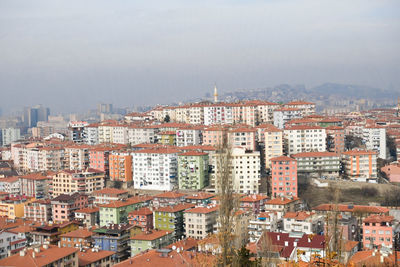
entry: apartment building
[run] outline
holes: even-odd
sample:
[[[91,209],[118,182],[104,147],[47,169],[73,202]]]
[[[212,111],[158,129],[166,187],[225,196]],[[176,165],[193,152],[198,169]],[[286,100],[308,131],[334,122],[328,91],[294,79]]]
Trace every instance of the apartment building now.
[[[167,246],[173,242],[173,233],[169,231],[161,230],[151,230],[134,236],[130,238],[129,244],[131,251],[131,257],[132,257],[144,251],[154,249],[160,249]]]
[[[284,104],[284,107],[287,108],[295,108],[300,110],[303,118],[304,117],[309,116],[315,114],[315,103],[302,101],[294,101]]]
[[[171,206],[159,207],[154,210],[154,227],[157,229],[166,230],[172,232],[175,240],[181,239],[185,233],[184,216],[184,211],[192,208],[196,205],[188,203],[180,204]]]
[[[114,181],[131,182],[133,173],[132,168],[132,155],[128,151],[126,152],[114,152],[109,155],[109,172],[110,180]]]
[[[65,146],[65,167],[66,169],[75,170],[83,170],[89,167],[90,160],[89,159],[89,150],[91,147],[83,144],[79,145]]]
[[[302,117],[302,113],[300,109],[296,108],[278,108],[280,109],[275,109],[273,113],[273,124],[280,129],[284,129],[287,122],[294,119],[300,118]]]
[[[271,232],[276,232],[278,229],[278,221],[279,221],[276,213],[272,212],[262,212],[257,215],[253,215],[253,216],[249,221],[248,227],[249,239],[250,242],[257,242],[257,240],[261,237],[262,233],[266,231]]]
[[[337,126],[331,126],[326,128],[327,138],[327,147],[328,151],[333,152],[337,154],[340,154],[345,151],[345,132],[343,127]]]
[[[167,191],[167,192],[162,193],[154,196],[153,199],[153,205],[154,207],[165,206],[177,205],[178,204],[184,202],[186,195],[182,193],[176,192]]]
[[[260,151],[250,151],[243,148],[232,148],[231,157],[230,170],[233,176],[232,181],[235,192],[239,193],[254,194],[258,194],[259,190],[260,180]],[[221,164],[230,164],[226,162],[225,155],[221,155],[220,153],[215,153],[217,154],[213,154],[210,161],[212,166],[212,170],[210,174],[210,185],[218,192],[218,183],[217,178],[220,174],[221,170]]]
[[[51,220],[52,220],[52,211],[51,200],[49,199],[39,199],[41,200],[36,200],[32,202],[31,202],[24,206],[24,217],[25,219],[37,222],[47,222]]]
[[[3,259],[7,257],[15,254],[24,249],[28,244],[26,237],[24,233],[15,233],[11,231],[13,230],[6,231],[8,230],[4,230],[0,232],[0,259]]]
[[[320,234],[324,229],[324,222],[322,216],[312,212],[300,211],[298,212],[287,212],[283,217],[283,232],[289,233],[294,232],[298,232],[308,234]]]
[[[85,208],[89,204],[88,196],[83,194],[78,193],[74,193],[70,195],[64,194],[59,195],[51,200],[52,210],[52,217],[54,222],[57,223],[68,222],[74,220],[75,216],[75,211],[81,209]]]
[[[99,212],[99,208],[98,207],[94,207],[90,205],[89,207],[81,209],[75,211],[75,219],[82,222],[86,227],[94,226],[99,224],[100,220]]]
[[[233,109],[231,105],[223,104],[216,104],[208,106],[204,106],[204,123],[205,125],[226,124],[232,124],[233,122],[233,113],[232,109]]]
[[[377,178],[377,152],[373,151],[355,150],[351,150],[342,153],[342,160],[344,167],[345,175],[349,178],[354,180],[365,181],[371,179],[373,180]]]
[[[203,134],[203,145],[207,145],[211,146],[218,147],[222,145],[226,139],[227,135],[227,128],[221,125],[214,125],[216,126],[211,126],[204,129]]]
[[[38,159],[39,161],[37,170],[31,169],[31,171],[58,171],[62,169],[64,169],[65,161],[64,162],[65,156],[65,152],[63,147],[54,147],[51,146],[47,147],[42,147],[38,148],[39,155]]]
[[[364,127],[363,131],[363,135],[362,137],[365,143],[366,147],[367,150],[371,150],[377,152],[378,154],[377,156],[382,159],[387,159],[387,152],[388,154],[386,143],[386,128],[379,126],[368,125]]]
[[[257,125],[257,130],[259,142],[263,144],[264,154],[265,160],[264,164],[266,169],[271,169],[271,158],[277,157],[283,155],[283,131],[271,124],[263,124],[258,126]]]
[[[104,172],[99,171],[94,169],[88,169],[81,171],[65,170],[57,173],[53,176],[52,187],[52,194],[54,198],[62,194],[69,194],[77,192],[80,193],[90,194],[97,190],[104,188],[105,182]]]
[[[129,242],[133,225],[125,224],[109,224],[93,230],[94,234],[92,237],[94,241],[94,246],[102,250],[111,251],[116,253],[111,257],[115,262],[119,262],[131,256],[130,251]]]
[[[364,249],[372,249],[376,248],[380,246],[390,248],[392,248],[394,235],[393,233],[394,217],[385,215],[371,215],[363,220],[362,229],[363,227],[363,241],[362,239]]]
[[[107,204],[103,204],[99,205],[100,211],[100,227],[109,224],[113,224],[128,223],[128,214],[133,211],[138,209],[144,206],[148,206],[152,198],[147,196],[141,197],[137,196],[131,198],[114,201]]]
[[[50,176],[43,175],[40,173],[33,173],[22,176],[19,176],[20,192],[21,195],[38,198],[42,198],[48,195],[50,185],[52,181],[52,177]]]
[[[321,152],[326,151],[326,129],[318,126],[292,126],[292,127],[284,129],[285,149],[289,156],[296,153],[316,151]]]
[[[230,144],[232,148],[238,147],[242,147],[248,150],[252,151],[256,150],[256,131],[254,128],[240,127],[239,128],[235,128],[228,131],[228,136],[229,144]]]
[[[92,195],[95,199],[93,203],[97,205],[100,204],[107,204],[113,201],[120,200],[128,198],[128,191],[114,188],[102,188],[104,189],[97,190],[92,193]]]
[[[212,233],[215,226],[217,222],[218,206],[207,206],[205,207],[197,207],[184,211],[184,218],[186,237],[188,238],[201,239],[205,238],[208,234]]]
[[[251,127],[253,127],[257,124],[258,120],[258,112],[256,102],[258,101],[248,101],[244,103],[231,104],[233,113],[233,123],[245,124]]]
[[[274,112],[275,110],[280,108],[280,104],[264,101],[261,104],[257,105],[258,118],[258,122],[261,124],[267,123],[269,124],[273,124],[274,122]]]
[[[135,210],[129,213],[127,217],[129,224],[136,226],[137,226],[143,229],[143,231],[149,231],[154,228],[153,221],[153,212],[150,208],[146,207],[144,207],[137,210]]]
[[[202,132],[204,128],[203,126],[198,125],[196,126],[192,126],[182,127],[176,130],[176,145],[179,147],[195,145],[200,145],[202,142]]]
[[[133,175],[134,187],[139,189],[158,190],[172,190],[178,186],[178,180],[177,173],[178,163],[177,161],[179,150],[167,148],[159,148],[157,149],[145,149],[133,152]]]
[[[75,143],[83,143],[84,139],[84,132],[85,126],[89,126],[88,122],[82,121],[70,121],[68,124],[69,135],[69,139]]]
[[[188,151],[178,155],[178,179],[179,189],[187,189],[198,190],[202,189],[208,185],[209,174],[208,171],[209,171],[208,154],[203,152],[193,151]]]
[[[117,150],[119,149],[117,147],[109,146],[95,146],[97,147],[90,148],[89,151],[89,168],[96,169],[104,172],[106,176],[109,176],[109,156],[110,154],[114,149]]]
[[[271,169],[272,181],[271,180],[272,187],[272,196],[276,197],[279,196],[297,196],[298,187],[297,176],[297,162],[295,159],[285,156],[276,157],[271,159]]]
[[[251,194],[244,197],[240,199],[240,203],[239,205],[240,209],[245,211],[249,211],[253,214],[258,214],[263,208],[264,210],[264,205],[268,198],[266,195],[255,194]]]
[[[304,153],[293,154],[292,157],[297,160],[297,170],[299,174],[318,177],[324,177],[336,178],[339,176],[340,168],[340,158],[338,154],[331,152],[302,152]]]
[[[151,125],[137,125],[133,124],[128,126],[128,144],[133,145],[145,143],[156,143],[158,130],[155,126]]]
[[[84,135],[83,142],[88,145],[95,145],[99,144],[99,130],[98,128],[99,124],[90,124],[84,127]]]
[[[91,246],[93,242],[92,237],[94,233],[84,228],[82,228],[63,234],[60,235],[60,246],[63,247],[89,247]]]
[[[0,216],[5,217],[9,219],[21,218],[24,217],[24,207],[35,200],[34,198],[30,198],[12,197],[14,198],[4,199],[0,201]]]
[[[4,129],[0,129],[0,146],[7,146],[20,139],[21,137],[21,133],[19,128],[2,128]]]
[[[2,192],[6,192],[12,196],[16,196],[20,195],[20,184],[19,177],[15,176],[10,176],[12,177],[8,177],[0,179],[0,191]]]

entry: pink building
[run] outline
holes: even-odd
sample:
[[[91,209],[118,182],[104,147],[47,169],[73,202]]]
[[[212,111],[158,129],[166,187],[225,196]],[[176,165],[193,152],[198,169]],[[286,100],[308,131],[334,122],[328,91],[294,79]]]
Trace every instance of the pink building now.
[[[335,126],[331,126],[326,128],[327,137],[328,136],[330,136],[330,143],[328,143],[328,150],[335,153],[340,154],[345,151],[345,132],[343,127]]]
[[[39,199],[41,200],[36,200],[24,206],[24,215],[25,219],[33,221],[47,222],[51,220],[52,216],[51,202],[50,199]]]
[[[141,227],[144,231],[148,231],[152,229],[153,229],[153,211],[146,207],[141,208],[141,209],[133,211],[128,214],[128,218],[129,224]]]
[[[226,131],[227,131],[226,127],[225,127],[221,125],[216,125],[206,128],[203,132],[203,145],[208,145],[212,146],[217,147],[222,144],[226,136]]]
[[[231,146],[234,147],[243,147],[249,150],[254,151],[256,150],[256,131],[254,128],[246,127],[239,127],[241,128],[236,128],[229,131],[228,136],[229,141]]]
[[[272,196],[276,197],[277,196],[297,196],[298,187],[297,178],[297,162],[295,159],[285,156],[276,157],[271,159],[272,187]]]
[[[73,195],[62,194],[55,198],[51,200],[52,210],[52,215],[54,223],[59,223],[71,221],[75,219],[75,211],[84,208],[88,206],[88,196],[83,194],[77,193],[71,194]]]
[[[50,176],[42,175],[42,173],[33,173],[22,176],[19,177],[20,187],[20,194],[23,195],[31,197],[40,198],[44,197],[48,194],[49,188],[50,183],[51,185],[52,177]]]
[[[392,248],[393,240],[393,234],[392,223],[395,217],[384,215],[371,215],[363,220],[363,245],[364,249],[370,248],[371,249],[380,246]]]

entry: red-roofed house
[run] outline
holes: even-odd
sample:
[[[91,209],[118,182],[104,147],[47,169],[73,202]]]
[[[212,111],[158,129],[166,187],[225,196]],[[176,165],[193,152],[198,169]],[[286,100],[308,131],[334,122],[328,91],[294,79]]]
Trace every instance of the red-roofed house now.
[[[128,191],[114,188],[102,188],[104,189],[97,190],[92,193],[92,194],[95,198],[94,204],[107,204],[113,201],[124,199],[128,198]]]
[[[132,256],[149,249],[159,249],[172,243],[174,235],[172,231],[158,230],[154,230],[152,231],[148,231],[141,234],[138,234],[130,238],[131,256]]]
[[[261,212],[249,221],[248,229],[249,237],[250,242],[256,242],[261,236],[264,231],[275,232],[278,228],[278,220],[277,213],[273,212]]]
[[[180,204],[178,203],[184,202],[185,197],[186,195],[182,193],[172,191],[168,191],[154,196],[153,199],[153,204],[155,207],[162,206],[166,206]]]

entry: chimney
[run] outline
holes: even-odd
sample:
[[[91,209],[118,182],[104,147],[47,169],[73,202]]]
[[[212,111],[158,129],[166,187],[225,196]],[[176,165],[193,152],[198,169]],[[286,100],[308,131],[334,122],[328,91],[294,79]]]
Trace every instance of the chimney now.
[[[58,247],[61,248],[61,243],[62,242],[58,241]]]
[[[279,242],[280,238],[280,235],[277,235],[277,239]]]
[[[384,263],[384,256],[382,254],[380,257],[380,263]]]
[[[34,252],[32,252],[32,258],[35,258],[36,257],[36,253]]]
[[[20,251],[19,254],[22,258],[23,257],[25,256],[25,249],[24,249]]]

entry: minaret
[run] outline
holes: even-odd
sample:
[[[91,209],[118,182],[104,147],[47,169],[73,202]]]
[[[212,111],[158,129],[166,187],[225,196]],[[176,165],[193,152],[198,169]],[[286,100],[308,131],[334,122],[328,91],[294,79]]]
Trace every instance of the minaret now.
[[[217,103],[218,102],[218,98],[217,87],[215,83],[214,90],[214,102]]]

